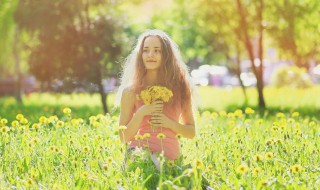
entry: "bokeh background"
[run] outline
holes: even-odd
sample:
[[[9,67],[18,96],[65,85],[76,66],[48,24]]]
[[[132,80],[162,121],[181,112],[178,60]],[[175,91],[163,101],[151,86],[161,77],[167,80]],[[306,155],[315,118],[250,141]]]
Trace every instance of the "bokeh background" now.
[[[298,111],[302,114],[319,119],[320,111],[320,55],[320,2],[316,0],[164,0],[40,0],[0,0],[0,116],[12,119],[18,113],[22,113],[31,119],[39,116],[59,114],[64,107],[71,107],[74,113],[80,117],[85,117],[101,113],[117,114],[119,110],[114,104],[122,63],[134,46],[138,36],[147,29],[160,29],[168,33],[179,46],[185,62],[189,67],[193,82],[197,85],[198,93],[197,101],[200,111],[229,111],[251,107],[266,115],[279,111],[286,112]]]

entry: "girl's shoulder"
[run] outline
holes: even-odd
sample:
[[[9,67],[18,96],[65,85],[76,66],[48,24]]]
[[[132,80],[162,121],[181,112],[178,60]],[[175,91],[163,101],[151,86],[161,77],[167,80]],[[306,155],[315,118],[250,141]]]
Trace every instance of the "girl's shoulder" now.
[[[136,94],[132,86],[128,86],[124,88],[122,94],[123,96],[127,96],[132,97],[130,96],[135,97],[136,95]]]

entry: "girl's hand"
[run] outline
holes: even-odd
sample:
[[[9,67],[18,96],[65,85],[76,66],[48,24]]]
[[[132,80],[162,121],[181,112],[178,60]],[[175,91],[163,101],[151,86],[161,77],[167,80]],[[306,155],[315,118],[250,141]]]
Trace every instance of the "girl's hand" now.
[[[153,115],[155,114],[162,113],[163,109],[163,102],[160,100],[158,100],[149,105],[144,105],[138,109],[140,110],[136,111],[139,112],[143,117],[147,115]]]
[[[151,123],[153,127],[163,127],[170,128],[170,127],[172,124],[172,120],[165,115],[165,114],[161,112],[162,113],[157,113],[153,114],[150,120]]]

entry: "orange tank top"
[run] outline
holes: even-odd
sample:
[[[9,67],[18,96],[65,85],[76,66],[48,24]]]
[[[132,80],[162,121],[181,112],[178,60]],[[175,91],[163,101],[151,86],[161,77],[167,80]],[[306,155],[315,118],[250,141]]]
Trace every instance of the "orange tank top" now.
[[[144,135],[142,134],[149,133],[151,138],[139,140],[135,140],[135,138],[131,139],[131,143],[129,147],[132,148],[139,147],[148,149],[154,153],[161,153],[163,149],[165,155],[168,159],[173,160],[179,158],[180,154],[180,146],[177,136],[176,138],[176,133],[169,129],[165,127],[159,128],[159,127],[154,130],[152,130],[148,122],[151,116],[145,116],[141,123],[137,134]],[[177,106],[172,106],[164,104],[163,112],[166,116],[175,121],[178,122],[181,114],[181,107]],[[133,112],[134,113],[144,104],[142,100],[136,100]],[[161,131],[161,129],[163,134],[167,137],[162,140],[156,137]],[[179,105],[181,104],[176,104]]]

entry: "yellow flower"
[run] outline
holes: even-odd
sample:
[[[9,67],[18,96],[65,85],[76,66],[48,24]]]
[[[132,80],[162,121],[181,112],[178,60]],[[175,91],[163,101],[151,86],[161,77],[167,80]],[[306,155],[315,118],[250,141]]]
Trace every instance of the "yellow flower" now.
[[[21,119],[20,123],[24,125],[28,124],[28,120],[26,118],[22,118],[24,119]]]
[[[200,160],[196,160],[195,163],[197,169],[202,169],[203,167],[203,162]]]
[[[2,127],[1,128],[1,132],[4,134],[10,131],[10,128],[6,126]]]
[[[263,160],[263,156],[259,154],[255,154],[257,155],[253,155],[255,156],[253,157],[255,161],[257,161],[258,162]]]
[[[302,171],[303,169],[303,167],[297,164],[294,165],[290,167],[290,171],[293,173],[298,173]]]
[[[58,121],[57,124],[58,127],[63,127],[64,126],[64,122],[62,121]]]
[[[41,126],[37,123],[36,123],[32,125],[32,128],[35,130],[39,129],[40,127]]]
[[[257,167],[253,169],[252,172],[253,176],[258,176],[262,171],[263,170],[259,167]]]
[[[234,112],[234,115],[239,118],[243,116],[243,114],[242,110],[238,109]]]
[[[96,121],[94,121],[92,125],[95,127],[98,127],[102,125],[100,122]]]
[[[316,122],[315,121],[311,121],[309,124],[310,127],[312,127],[316,126]]]
[[[66,114],[70,114],[71,113],[71,109],[67,107],[63,109],[63,113]]]
[[[150,133],[144,133],[143,135],[143,139],[147,139],[150,138],[151,134],[150,136]]]
[[[176,137],[179,139],[181,139],[183,137],[182,134],[178,133],[177,135],[176,133]]]
[[[224,111],[220,111],[219,114],[221,117],[226,117],[227,115],[228,114]]]
[[[170,169],[171,168],[174,166],[174,161],[173,160],[169,160],[167,163],[167,165]]]
[[[136,135],[135,136],[135,140],[142,140],[143,138],[143,136],[139,134],[138,134]]]
[[[88,153],[90,151],[90,147],[88,146],[84,146],[82,150],[83,150],[84,153]]]
[[[299,112],[293,112],[292,115],[292,117],[298,117],[299,116]]]
[[[109,158],[108,156],[106,160],[109,165],[113,163],[113,159],[110,155]]]
[[[4,118],[2,119],[1,119],[0,123],[4,125],[8,123],[8,120]]]
[[[44,124],[48,123],[48,119],[44,116],[42,116],[39,118],[39,122],[43,124]]]
[[[32,179],[30,178],[25,181],[25,182],[27,186],[31,186],[33,183]]]
[[[158,139],[165,139],[166,137],[166,135],[162,133],[159,133],[157,136]]]
[[[16,119],[20,121],[20,120],[24,118],[25,117],[21,114],[17,114],[16,117]]]
[[[124,125],[120,125],[119,128],[119,130],[126,130],[128,128]]]
[[[10,124],[14,127],[15,127],[19,126],[19,122],[16,120],[15,120]]]
[[[251,108],[248,107],[245,109],[245,113],[248,114],[254,114],[256,112]]]
[[[280,112],[278,113],[277,113],[276,117],[280,117],[279,118],[285,117],[284,113]]]
[[[246,173],[248,170],[249,169],[247,165],[243,164],[242,164],[236,168],[236,173],[241,174],[241,175]]]
[[[267,152],[265,155],[265,159],[268,160],[272,160],[274,156],[272,152]]]

